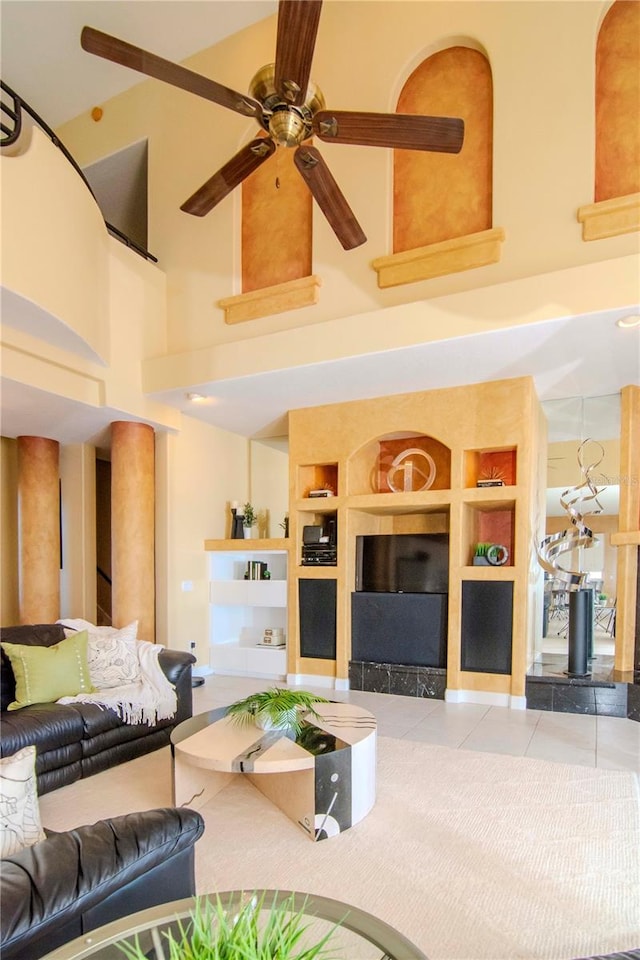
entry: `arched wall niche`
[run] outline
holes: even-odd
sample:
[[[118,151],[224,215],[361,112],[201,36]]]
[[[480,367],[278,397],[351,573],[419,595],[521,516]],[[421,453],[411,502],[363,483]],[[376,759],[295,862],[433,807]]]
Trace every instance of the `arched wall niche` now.
[[[226,324],[234,324],[312,305],[319,301],[320,278],[312,274],[313,240],[313,219],[312,196],[293,163],[294,149],[278,148],[274,154],[243,182],[239,190],[234,191],[235,264],[234,268],[238,293],[218,301],[218,305],[224,312]],[[238,150],[257,135],[253,124],[246,132]]]
[[[640,126],[637,119],[640,114],[640,5],[634,0],[615,0],[606,12],[599,29],[596,46],[596,89],[595,93],[596,131],[595,157],[596,163],[594,197],[596,202],[629,195],[640,191]]]
[[[294,150],[278,147],[273,155],[243,182],[241,212],[241,260],[242,292],[246,293],[309,276],[312,271],[312,195],[294,164]]]
[[[390,93],[390,109],[395,110],[402,91],[407,81],[420,65],[434,55],[453,47],[464,47],[482,54],[490,62],[489,54],[486,47],[475,38],[464,35],[450,35],[441,38],[422,47],[408,62],[399,77],[395,86]]]
[[[397,112],[461,117],[465,123],[465,142],[459,155],[415,151],[394,150],[393,225],[393,252],[398,253],[489,230],[492,225],[493,80],[489,61],[483,51],[466,44],[445,47],[431,54],[415,68],[404,84],[397,103]]]
[[[449,489],[451,484],[451,449],[435,437],[416,431],[407,430],[390,433],[373,438],[354,451],[348,462],[348,494],[353,495],[371,493],[418,492],[423,489],[438,490]]]

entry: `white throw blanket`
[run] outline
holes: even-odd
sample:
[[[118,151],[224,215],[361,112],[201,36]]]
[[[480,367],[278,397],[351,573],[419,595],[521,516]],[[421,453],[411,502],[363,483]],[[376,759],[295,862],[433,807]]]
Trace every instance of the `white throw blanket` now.
[[[145,641],[136,640],[141,676],[139,681],[116,687],[100,690],[93,693],[61,698],[57,702],[63,704],[78,702],[91,703],[115,711],[126,724],[143,723],[154,726],[158,720],[171,718],[175,715],[177,708],[177,698],[174,687],[166,678],[157,660],[162,646]]]

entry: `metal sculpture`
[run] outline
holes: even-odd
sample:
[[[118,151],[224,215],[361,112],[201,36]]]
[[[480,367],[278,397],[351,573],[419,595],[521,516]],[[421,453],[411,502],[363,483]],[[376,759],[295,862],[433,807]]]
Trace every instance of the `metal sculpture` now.
[[[591,529],[585,522],[586,517],[599,515],[603,508],[597,497],[606,487],[597,488],[592,479],[592,473],[604,459],[604,448],[596,441],[588,438],[579,445],[577,452],[577,460],[584,478],[582,483],[563,491],[559,502],[567,513],[573,528],[556,533],[544,538],[537,548],[538,559],[543,569],[556,579],[567,584],[570,590],[580,589],[588,576],[588,572],[567,569],[558,564],[558,556],[581,547],[588,548],[593,546],[596,542]],[[585,447],[589,444],[594,444],[600,449],[600,456],[592,462],[584,464]],[[583,505],[592,503],[591,509],[585,510]]]
[[[598,498],[604,487],[598,488],[592,480],[592,473],[604,457],[604,448],[596,441],[587,439],[578,446],[577,459],[584,478],[582,483],[563,492],[559,501],[567,513],[573,527],[543,539],[537,549],[539,561],[543,568],[558,580],[565,583],[569,590],[568,667],[566,673],[573,678],[585,678],[589,676],[588,660],[593,654],[593,590],[583,587],[589,573],[579,570],[567,570],[556,561],[561,554],[581,547],[588,548],[595,544],[593,532],[585,522],[585,517],[597,515],[603,511]],[[594,443],[599,447],[600,456],[591,463],[585,464],[585,449],[588,443]],[[585,510],[584,505],[590,503],[592,508]]]

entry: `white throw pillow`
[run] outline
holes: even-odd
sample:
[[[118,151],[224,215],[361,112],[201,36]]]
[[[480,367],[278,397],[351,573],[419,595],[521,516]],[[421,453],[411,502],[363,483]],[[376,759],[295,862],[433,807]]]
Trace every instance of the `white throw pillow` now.
[[[86,629],[89,637],[88,641],[87,656],[91,681],[96,690],[103,690],[137,682],[142,679],[137,646],[137,620],[120,629],[107,626],[99,627],[80,619],[59,620],[65,629],[65,633]]]
[[[32,845],[45,837],[41,822],[38,801],[35,768],[36,746],[27,746],[11,756],[0,759],[0,856],[4,858]]]

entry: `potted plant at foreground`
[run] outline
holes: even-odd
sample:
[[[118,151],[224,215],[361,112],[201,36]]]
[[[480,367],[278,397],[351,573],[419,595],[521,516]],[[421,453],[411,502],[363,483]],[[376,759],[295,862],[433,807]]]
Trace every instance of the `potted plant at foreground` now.
[[[325,703],[330,702],[322,697],[309,692],[273,687],[266,691],[254,693],[228,706],[227,714],[237,723],[247,725],[252,723],[265,730],[290,730],[296,734],[301,732],[304,714],[309,713],[316,718],[321,718],[313,706],[314,703]]]
[[[300,910],[295,910],[295,899],[293,894],[278,903],[275,897],[273,904],[265,903],[265,891],[259,896],[253,893],[250,900],[238,910],[231,901],[226,908],[219,896],[215,894],[215,905],[207,898],[198,898],[186,924],[176,917],[177,932],[169,931],[163,932],[169,948],[168,960],[320,960],[329,956],[325,946],[339,925],[333,925],[316,943],[309,943],[313,916],[305,915],[306,901]],[[137,935],[132,943],[123,942],[117,945],[128,960],[147,960]]]

